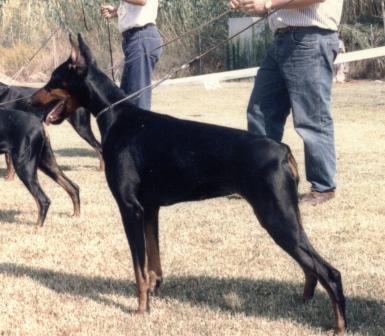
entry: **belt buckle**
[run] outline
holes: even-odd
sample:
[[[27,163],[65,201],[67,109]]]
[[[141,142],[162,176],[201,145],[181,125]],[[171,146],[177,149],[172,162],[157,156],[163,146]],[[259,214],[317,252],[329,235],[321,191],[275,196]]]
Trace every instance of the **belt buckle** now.
[[[277,34],[283,34],[291,31],[290,27],[291,28],[292,27],[287,26],[289,27],[278,28],[276,31]]]

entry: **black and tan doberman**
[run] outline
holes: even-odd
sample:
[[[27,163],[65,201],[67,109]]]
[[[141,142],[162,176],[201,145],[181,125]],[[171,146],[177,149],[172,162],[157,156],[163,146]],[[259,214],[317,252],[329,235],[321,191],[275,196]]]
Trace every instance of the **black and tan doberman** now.
[[[43,110],[33,108],[30,102],[30,97],[36,90],[35,88],[19,86],[9,86],[0,82],[0,100],[1,108],[18,110],[30,112],[40,118],[42,117]],[[99,170],[104,170],[104,162],[102,158],[101,147],[100,143],[98,142],[93,133],[91,127],[90,113],[81,107],[67,119],[77,133],[91,146],[94,148],[99,158]],[[12,180],[15,173],[10,157],[6,155],[7,172],[5,178],[7,180]]]
[[[79,188],[62,171],[58,165],[55,158],[47,135],[43,126],[42,119],[45,116],[44,111],[40,111],[41,118],[31,113],[24,111],[0,108],[0,154],[7,154],[12,160],[17,175],[33,196],[38,206],[38,214],[37,225],[42,226],[46,217],[50,202],[49,198],[44,193],[38,181],[37,170],[38,168],[64,188],[71,198],[73,203],[74,215],[79,215],[80,211]]]
[[[47,117],[50,122],[58,123],[68,117],[81,105],[95,115],[102,135],[102,147],[108,184],[118,204],[132,256],[138,290],[139,314],[149,310],[149,296],[162,282],[162,272],[159,254],[158,219],[159,208],[179,202],[198,200],[238,193],[251,205],[259,221],[276,243],[302,267],[305,277],[304,300],[312,298],[318,281],[327,290],[334,308],[337,334],[343,334],[346,326],[344,297],[340,272],[323,259],[312,246],[301,224],[297,188],[298,178],[295,161],[288,147],[265,137],[258,137],[246,131],[179,119],[140,109],[126,101],[112,107],[112,103],[124,99],[125,95],[98,67],[88,47],[79,35],[78,44],[71,40],[72,49],[70,58],[56,69],[46,86],[38,91],[32,99],[37,105],[56,104]]]

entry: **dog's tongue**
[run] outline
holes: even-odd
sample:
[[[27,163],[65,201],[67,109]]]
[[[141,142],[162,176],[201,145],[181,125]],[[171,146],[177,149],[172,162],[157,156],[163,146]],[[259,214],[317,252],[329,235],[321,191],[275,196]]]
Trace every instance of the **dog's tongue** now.
[[[47,125],[51,124],[51,123],[56,121],[58,119],[61,112],[63,110],[64,102],[61,101],[57,103],[53,108],[46,116],[45,120],[44,120]]]

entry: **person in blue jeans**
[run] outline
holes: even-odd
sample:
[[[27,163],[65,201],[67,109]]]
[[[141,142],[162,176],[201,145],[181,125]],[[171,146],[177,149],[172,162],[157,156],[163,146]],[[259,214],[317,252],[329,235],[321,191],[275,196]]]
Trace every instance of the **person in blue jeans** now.
[[[161,48],[162,40],[156,26],[156,21],[158,9],[158,0],[126,0],[120,2],[119,6],[101,5],[101,12],[102,16],[108,19],[118,16],[118,27],[122,34],[122,49],[125,57],[124,62],[123,74],[121,81],[121,88],[129,95],[151,85],[152,74],[161,54]],[[135,105],[146,110],[151,110],[151,100],[152,92],[150,88],[141,93],[138,97],[131,100]]]
[[[230,0],[230,7],[249,14],[261,16],[270,13],[268,19],[270,28],[274,34],[274,39],[263,60],[257,74],[247,110],[248,130],[256,134],[265,135],[281,143],[285,123],[291,109],[295,129],[304,141],[304,149],[306,178],[311,185],[310,192],[301,197],[301,202],[316,205],[335,197],[336,160],[333,121],[330,111],[331,91],[333,76],[333,63],[338,51],[339,43],[337,32],[342,12],[343,0]]]

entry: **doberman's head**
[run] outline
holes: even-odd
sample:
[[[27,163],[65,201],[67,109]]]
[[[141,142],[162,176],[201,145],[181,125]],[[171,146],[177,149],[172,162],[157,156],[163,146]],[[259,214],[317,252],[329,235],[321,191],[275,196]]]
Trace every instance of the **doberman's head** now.
[[[58,124],[75,112],[84,102],[88,95],[85,79],[91,64],[97,65],[89,48],[84,42],[80,34],[78,36],[79,47],[76,45],[71,36],[69,38],[71,46],[71,53],[68,59],[54,70],[48,83],[42,88],[37,91],[32,97],[32,104],[36,106],[45,106],[49,104],[54,104],[54,107],[47,114],[45,118],[46,123]]]

